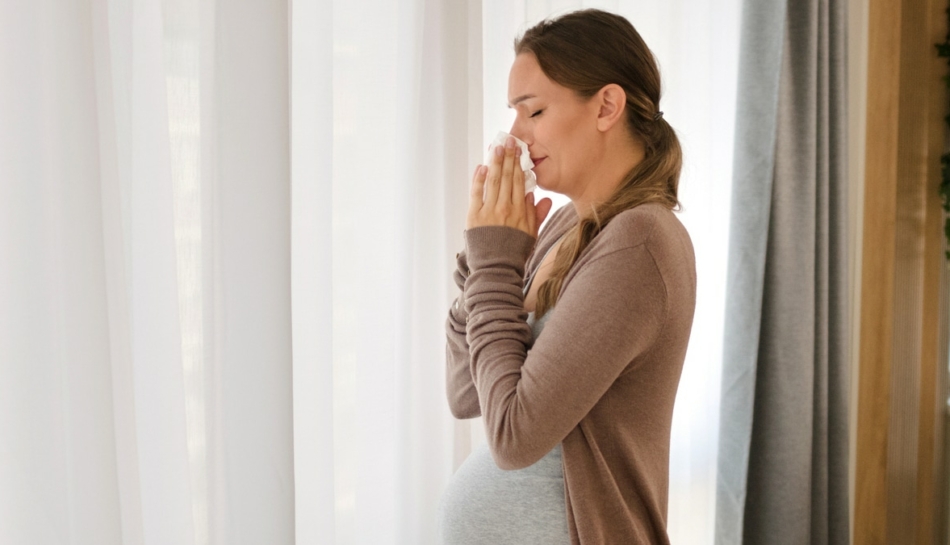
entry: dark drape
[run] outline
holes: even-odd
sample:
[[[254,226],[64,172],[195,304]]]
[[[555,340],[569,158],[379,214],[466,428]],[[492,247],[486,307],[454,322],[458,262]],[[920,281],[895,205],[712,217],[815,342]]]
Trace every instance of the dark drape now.
[[[846,113],[846,3],[840,0],[745,0],[743,8],[725,332],[717,489],[716,545],[751,544],[849,544],[848,467],[848,345]]]

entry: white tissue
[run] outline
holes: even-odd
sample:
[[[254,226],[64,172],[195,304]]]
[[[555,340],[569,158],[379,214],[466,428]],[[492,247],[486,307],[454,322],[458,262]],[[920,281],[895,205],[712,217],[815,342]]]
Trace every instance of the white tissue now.
[[[527,144],[513,136],[517,146],[521,147],[520,165],[524,173],[525,190],[526,194],[536,188],[536,176],[533,170],[534,164],[531,160]],[[505,131],[500,131],[494,140],[489,146],[488,154],[485,165],[491,164],[494,147],[499,146],[504,146],[507,139],[511,135]]]

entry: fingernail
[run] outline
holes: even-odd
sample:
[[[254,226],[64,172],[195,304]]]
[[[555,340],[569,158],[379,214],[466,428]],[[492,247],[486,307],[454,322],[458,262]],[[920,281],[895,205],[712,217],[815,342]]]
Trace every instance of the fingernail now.
[[[500,157],[504,155],[505,151],[501,146],[497,146],[495,149],[495,155]]]
[[[515,146],[514,138],[510,136],[506,139],[505,147],[509,149],[514,148]]]
[[[515,149],[515,155],[516,157],[520,157],[522,153],[522,151],[520,147],[519,147]]]

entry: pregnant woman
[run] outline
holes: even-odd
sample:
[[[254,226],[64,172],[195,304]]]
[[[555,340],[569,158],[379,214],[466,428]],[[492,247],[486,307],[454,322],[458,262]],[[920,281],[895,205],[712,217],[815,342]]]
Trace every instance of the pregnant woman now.
[[[674,214],[682,156],[677,137],[659,109],[661,85],[656,60],[632,25],[623,17],[597,10],[583,10],[539,23],[514,42],[516,56],[509,75],[508,101],[517,114],[509,133],[527,144],[539,187],[568,196],[572,203],[556,211],[539,236],[538,228],[552,208],[550,198],[534,203],[533,193],[526,196],[519,152],[511,138],[473,177],[464,241],[455,278],[461,292],[449,311],[447,323],[447,396],[452,415],[461,419],[483,416],[487,442],[473,451],[451,479],[439,506],[439,529],[444,545],[669,544],[666,528],[671,418],[694,312],[696,279],[693,248],[688,234]]]

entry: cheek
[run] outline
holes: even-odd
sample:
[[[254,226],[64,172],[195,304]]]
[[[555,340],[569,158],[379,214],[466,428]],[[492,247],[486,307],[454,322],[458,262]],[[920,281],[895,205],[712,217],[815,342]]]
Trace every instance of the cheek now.
[[[576,144],[573,140],[576,136],[576,131],[572,130],[571,124],[576,121],[572,119],[559,119],[547,118],[544,123],[537,123],[534,127],[532,133],[535,143],[541,147],[539,151],[548,157],[542,164],[542,168],[550,175],[555,171],[563,173],[570,171],[576,162],[572,158],[576,155],[575,150]]]

